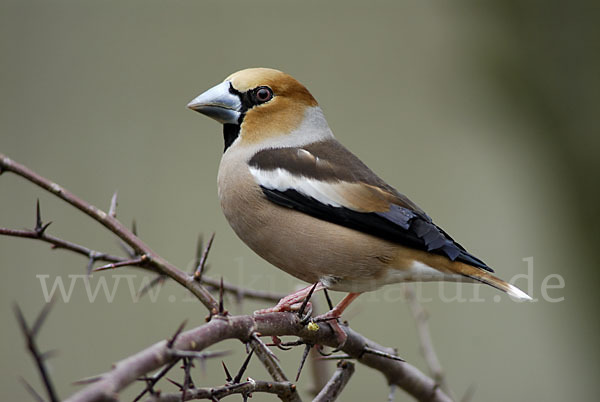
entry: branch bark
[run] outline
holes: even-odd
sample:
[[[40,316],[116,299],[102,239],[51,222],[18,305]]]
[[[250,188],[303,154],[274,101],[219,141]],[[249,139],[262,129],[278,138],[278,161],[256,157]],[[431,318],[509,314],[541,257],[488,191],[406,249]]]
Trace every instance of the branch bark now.
[[[252,334],[257,332],[265,336],[280,336],[289,335],[298,336],[310,342],[335,347],[337,343],[335,335],[328,325],[321,325],[317,331],[310,330],[308,326],[303,325],[296,314],[284,312],[264,314],[253,316],[238,316],[216,317],[210,322],[200,327],[181,333],[173,347],[179,350],[200,351],[225,339],[238,339],[246,344],[252,339]],[[394,353],[391,349],[383,347],[368,339],[349,328],[345,328],[348,338],[342,350],[357,361],[381,372],[387,379],[390,384],[395,384],[420,401],[451,402],[450,398],[440,389],[432,379],[410,364],[369,353],[364,353],[365,346],[390,353]],[[168,351],[166,341],[161,341],[117,363],[113,370],[102,375],[98,381],[89,385],[69,398],[68,402],[101,401],[112,398],[115,394],[147,373],[168,364],[172,358]]]

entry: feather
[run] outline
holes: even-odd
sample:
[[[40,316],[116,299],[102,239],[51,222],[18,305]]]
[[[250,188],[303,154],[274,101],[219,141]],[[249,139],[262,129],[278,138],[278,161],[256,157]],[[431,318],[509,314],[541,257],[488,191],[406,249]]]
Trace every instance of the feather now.
[[[458,261],[493,272],[484,262],[469,253],[433,222],[418,206],[384,182],[334,139],[298,148],[294,147],[260,150],[249,162],[249,170],[267,198],[276,204],[297,210],[317,218],[344,226],[413,248],[445,256],[452,261]]]

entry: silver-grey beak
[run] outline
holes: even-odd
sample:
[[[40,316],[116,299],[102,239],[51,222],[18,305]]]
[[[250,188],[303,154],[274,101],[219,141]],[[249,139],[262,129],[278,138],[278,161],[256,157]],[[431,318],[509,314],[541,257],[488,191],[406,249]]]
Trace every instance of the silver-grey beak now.
[[[225,81],[215,86],[193,99],[187,106],[190,109],[196,111],[214,119],[221,123],[237,124],[241,113],[242,102],[238,96],[229,91],[231,83],[229,81]]]

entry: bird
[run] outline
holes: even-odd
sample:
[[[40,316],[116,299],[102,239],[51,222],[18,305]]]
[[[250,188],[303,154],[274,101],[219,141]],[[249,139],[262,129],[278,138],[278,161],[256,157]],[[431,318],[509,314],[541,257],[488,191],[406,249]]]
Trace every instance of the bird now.
[[[314,291],[326,289],[348,293],[334,308],[314,320],[330,323],[341,345],[347,337],[337,320],[352,301],[364,292],[373,291],[387,284],[417,281],[464,281],[487,284],[518,299],[532,300],[525,292],[493,275],[493,270],[484,262],[470,253],[441,228],[415,203],[380,178],[335,138],[318,103],[305,86],[286,73],[271,68],[249,68],[234,73],[219,84],[207,90],[188,103],[187,108],[212,118],[223,125],[224,149],[218,172],[218,195],[223,212],[229,224],[240,239],[266,261],[310,285],[281,299],[275,306],[255,313],[294,311]]]

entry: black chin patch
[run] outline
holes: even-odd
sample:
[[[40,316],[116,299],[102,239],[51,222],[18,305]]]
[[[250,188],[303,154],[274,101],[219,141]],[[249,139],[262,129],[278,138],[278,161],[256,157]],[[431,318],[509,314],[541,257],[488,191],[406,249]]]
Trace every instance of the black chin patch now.
[[[240,129],[240,125],[238,124],[230,124],[228,123],[223,125],[224,147],[224,152],[228,149],[239,135]]]

